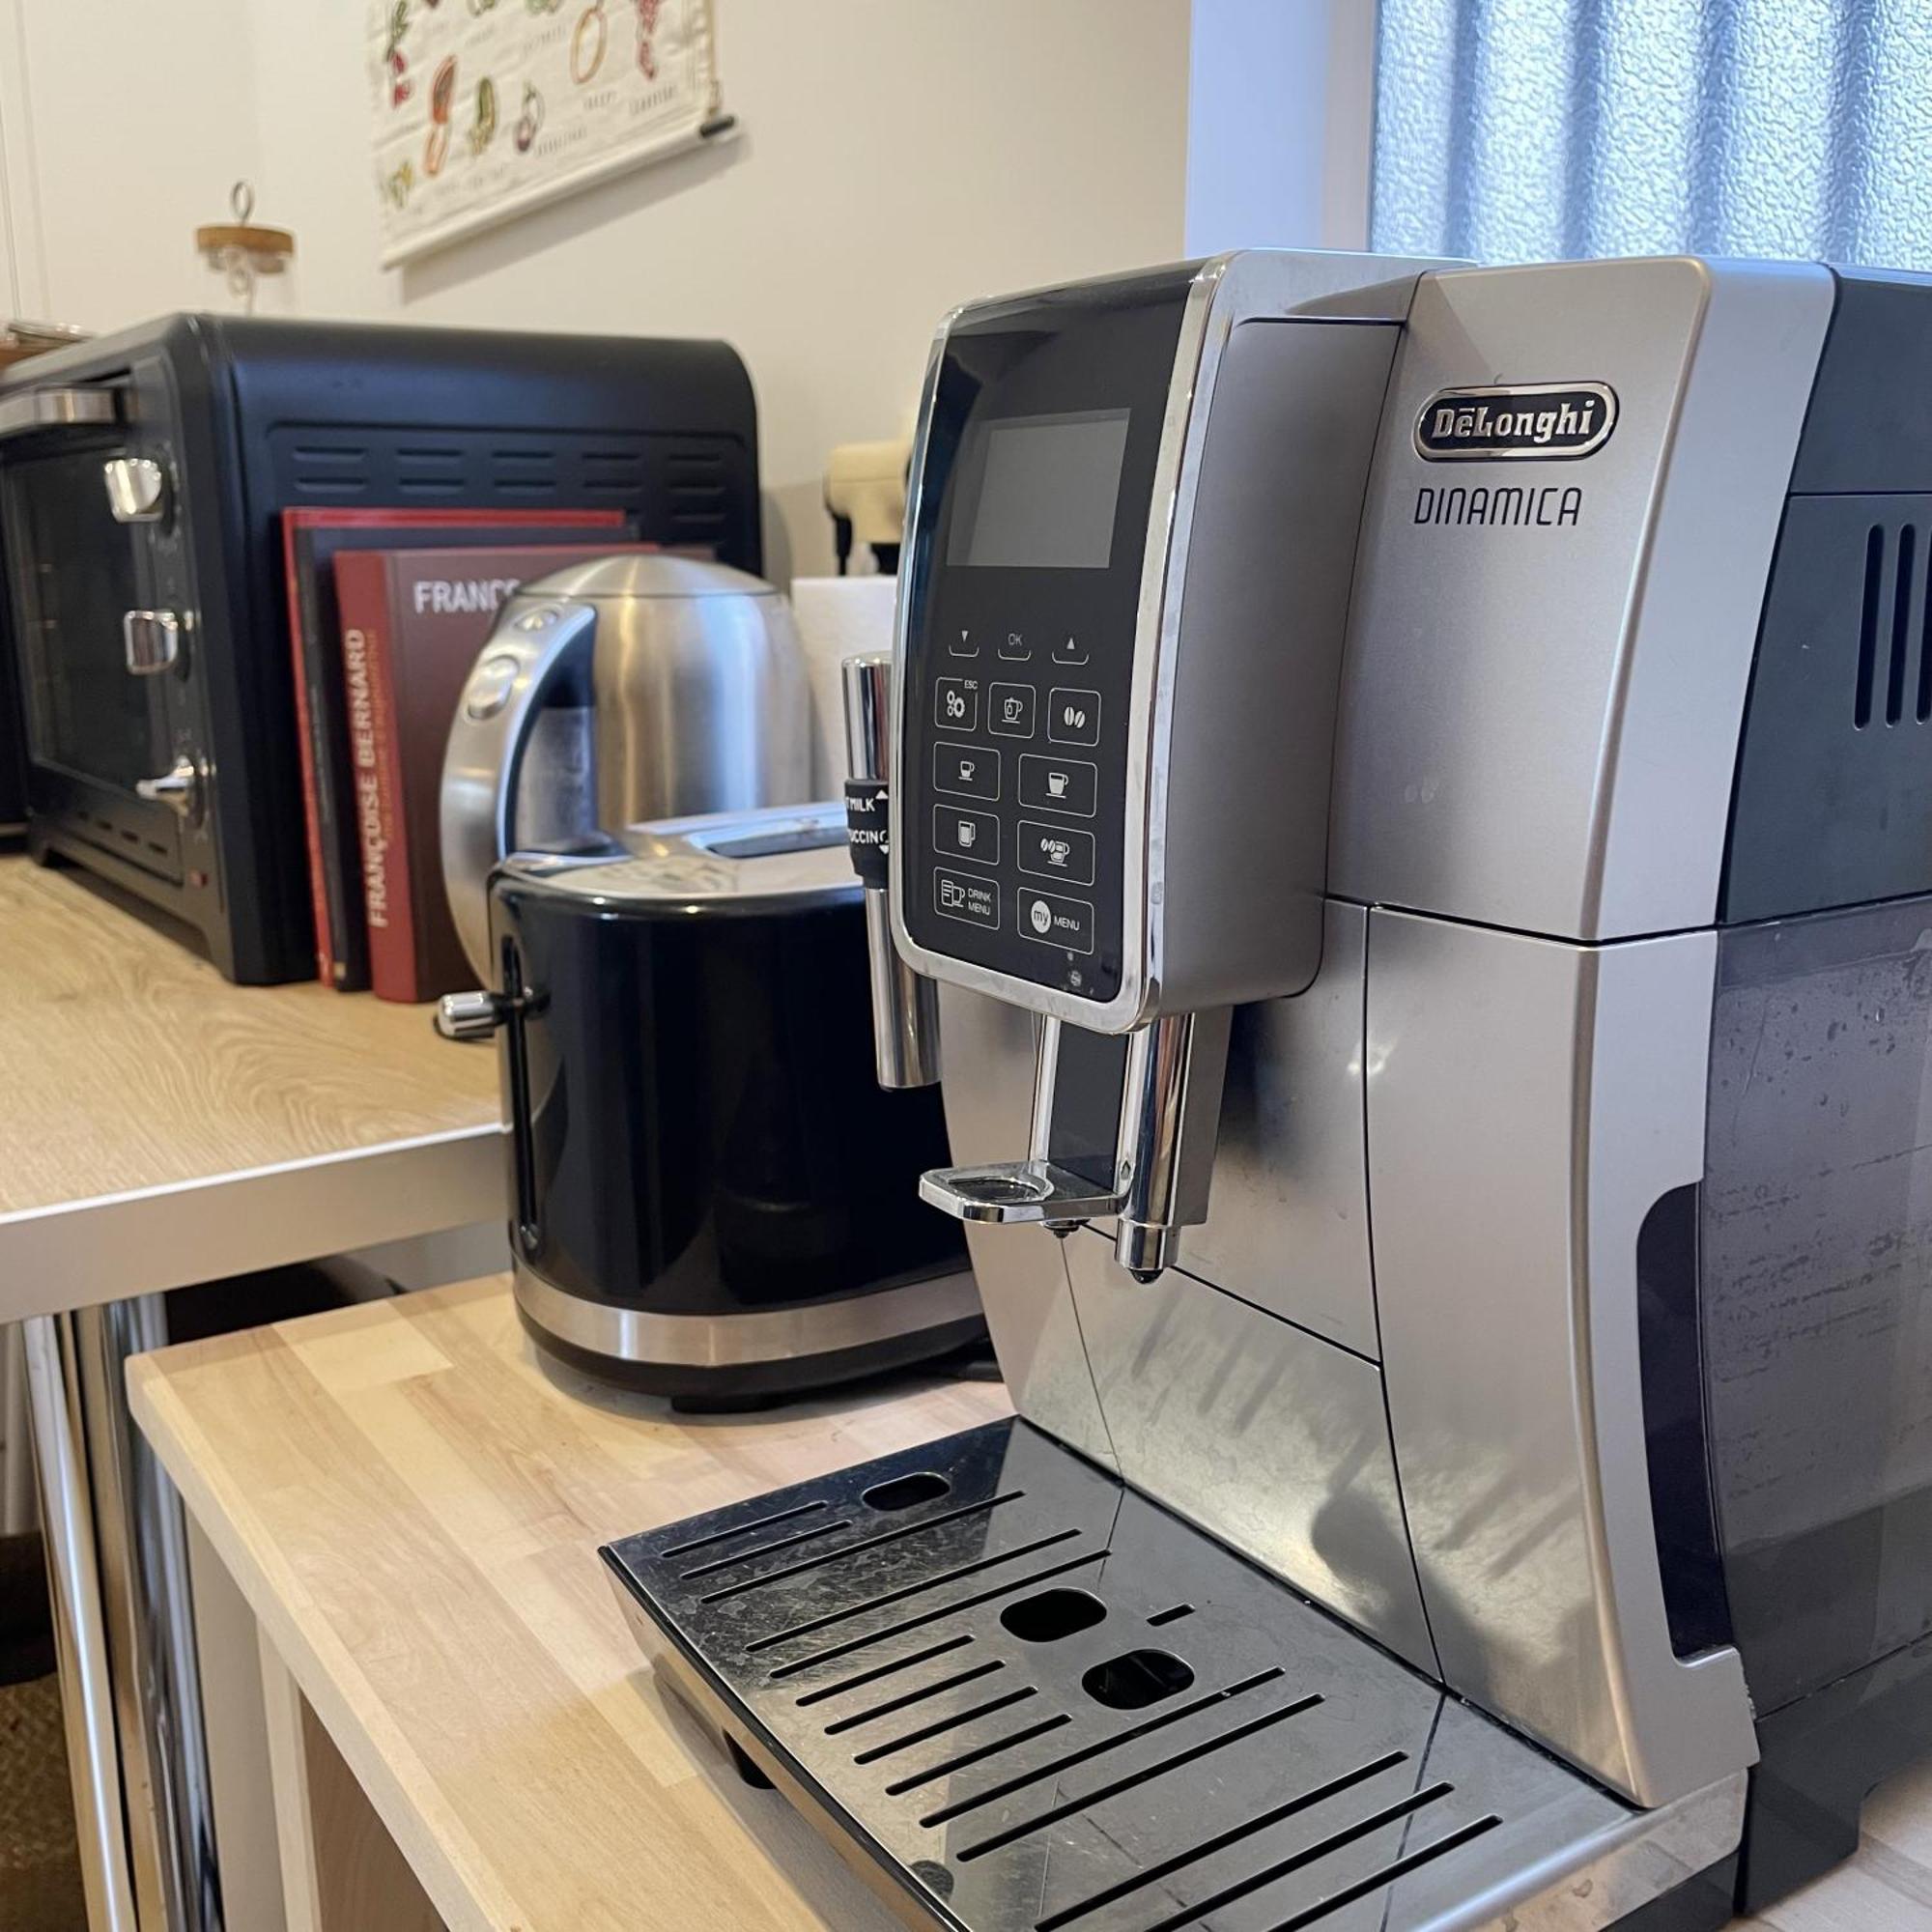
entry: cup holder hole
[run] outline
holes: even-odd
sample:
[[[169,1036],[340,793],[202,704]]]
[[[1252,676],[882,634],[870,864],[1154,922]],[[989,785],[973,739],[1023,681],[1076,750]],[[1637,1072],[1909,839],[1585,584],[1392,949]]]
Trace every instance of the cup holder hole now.
[[[1013,1635],[1032,1644],[1055,1642],[1098,1625],[1107,1615],[1106,1605],[1086,1591],[1063,1587],[1050,1589],[1011,1604],[1001,1614],[1002,1625]]]
[[[1097,1702],[1110,1709],[1125,1711],[1142,1710],[1191,1687],[1195,1673],[1183,1661],[1168,1652],[1152,1649],[1136,1649],[1092,1666],[1081,1679],[1084,1690]]]
[[[949,1479],[935,1472],[916,1472],[876,1485],[862,1492],[862,1500],[874,1510],[889,1513],[903,1511],[947,1495],[952,1488]]]

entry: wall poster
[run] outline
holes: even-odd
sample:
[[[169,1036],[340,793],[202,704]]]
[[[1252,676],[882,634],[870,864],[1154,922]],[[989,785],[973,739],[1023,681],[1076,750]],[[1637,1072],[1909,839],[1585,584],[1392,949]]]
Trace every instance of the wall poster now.
[[[715,63],[711,0],[367,0],[376,191],[380,199],[384,267],[395,267],[543,203],[728,131]]]

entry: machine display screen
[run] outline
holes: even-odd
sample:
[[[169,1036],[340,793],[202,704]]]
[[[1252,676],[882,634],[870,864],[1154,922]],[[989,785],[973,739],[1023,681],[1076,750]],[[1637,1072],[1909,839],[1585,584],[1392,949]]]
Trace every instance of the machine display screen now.
[[[971,425],[960,460],[965,513],[954,518],[947,556],[950,566],[1105,570],[1110,564],[1119,493],[1131,412],[1123,409],[989,419]]]

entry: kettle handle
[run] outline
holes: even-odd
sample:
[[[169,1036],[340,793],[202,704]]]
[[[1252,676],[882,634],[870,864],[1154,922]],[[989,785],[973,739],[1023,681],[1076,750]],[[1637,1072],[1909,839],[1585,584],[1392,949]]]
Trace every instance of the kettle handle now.
[[[447,740],[440,793],[440,837],[444,888],[452,919],[466,954],[485,987],[496,985],[496,975],[490,955],[488,889],[491,871],[509,850],[516,819],[518,786],[532,726],[547,696],[570,669],[582,669],[585,690],[596,627],[596,607],[587,603],[547,602],[510,617],[494,631],[466,680]]]

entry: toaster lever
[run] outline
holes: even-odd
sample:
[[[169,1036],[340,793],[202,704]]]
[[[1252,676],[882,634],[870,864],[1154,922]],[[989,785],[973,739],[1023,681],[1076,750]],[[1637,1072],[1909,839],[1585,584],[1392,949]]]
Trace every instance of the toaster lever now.
[[[497,993],[483,988],[441,996],[434,1016],[435,1031],[444,1039],[469,1043],[480,1042],[491,1038],[509,1013],[511,1004]]]

